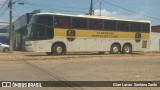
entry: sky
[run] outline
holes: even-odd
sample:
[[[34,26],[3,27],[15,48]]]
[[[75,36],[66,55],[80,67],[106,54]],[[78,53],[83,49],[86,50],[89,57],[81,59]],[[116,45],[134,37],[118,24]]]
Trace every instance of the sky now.
[[[93,0],[94,4],[93,6],[95,11],[94,15],[100,15],[100,1],[101,3],[101,15],[103,16],[114,17],[122,19],[137,20],[147,20],[151,21],[152,26],[156,25],[160,25],[160,10],[159,12],[160,4],[160,0]],[[90,5],[90,1],[92,0],[11,0],[14,2],[13,5],[13,21],[15,20],[22,15],[26,14],[24,13],[29,13],[35,10],[40,10],[43,12],[51,12],[67,14],[76,14],[76,15],[80,14],[84,14],[88,13]],[[9,0],[5,3],[6,0],[0,0],[0,22],[9,22],[9,12],[7,8],[8,6],[7,4]],[[24,3],[24,5],[20,5],[19,3]]]

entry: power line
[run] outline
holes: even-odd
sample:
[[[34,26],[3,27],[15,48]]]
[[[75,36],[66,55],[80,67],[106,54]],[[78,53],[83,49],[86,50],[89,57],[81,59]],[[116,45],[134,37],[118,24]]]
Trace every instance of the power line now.
[[[20,15],[17,11],[15,7],[13,6],[14,9],[18,16],[20,16]]]
[[[0,17],[2,17],[6,12],[8,10],[8,4],[7,3],[8,0],[5,0],[2,6],[1,9],[0,9],[1,13],[0,13]],[[7,7],[4,6],[7,5]],[[3,8],[4,8],[4,9]],[[2,10],[3,10],[3,11]]]
[[[5,0],[5,1],[2,6],[0,10],[1,11],[7,3],[7,0]]]
[[[159,20],[160,20],[160,18],[158,18],[151,16],[139,13],[125,8],[111,3],[104,0],[102,0],[103,2],[116,7],[124,10],[127,11],[137,14],[143,16],[154,19]]]
[[[8,7],[4,9],[4,10],[0,15],[0,17],[2,17],[8,9]]]
[[[22,0],[17,0],[12,3],[14,4],[18,2]]]
[[[97,4],[100,0],[98,0],[94,2],[93,5]]]
[[[23,1],[23,3],[36,7],[38,6],[39,7],[45,8],[57,11],[71,12],[79,12],[83,13],[85,12],[80,10],[83,10],[79,8],[79,10],[63,10],[65,9],[61,10],[63,9],[58,9],[51,7],[48,5],[43,4],[39,4],[28,2],[24,1],[26,2]],[[65,7],[66,8],[72,8],[70,7]],[[72,9],[74,9],[73,6]],[[21,1],[22,0],[20,0],[20,1]],[[84,8],[83,7],[83,9],[84,9]],[[63,8],[64,8],[64,7],[63,7]]]
[[[4,15],[7,10],[8,10],[9,4],[8,5],[7,2],[9,0],[5,0],[1,9],[0,10],[1,11],[2,11],[1,15],[0,13],[0,17]],[[19,1],[21,0],[16,0],[16,1],[12,3],[12,5]],[[6,4],[7,4],[7,6],[3,11],[2,10],[3,9]],[[16,9],[15,11],[17,12]],[[15,9],[15,8],[14,7],[14,9]]]
[[[8,0],[5,0],[0,10],[2,10],[5,5],[6,5]],[[16,0],[16,1],[11,4],[15,4],[17,2],[21,0]]]
[[[49,6],[51,5],[43,4],[35,3],[26,1],[18,0],[26,4],[33,5],[37,5],[45,7],[45,6]],[[86,9],[86,10],[90,8],[82,8],[72,7],[68,7],[60,6],[52,5],[52,7],[53,7],[66,8],[78,10]]]

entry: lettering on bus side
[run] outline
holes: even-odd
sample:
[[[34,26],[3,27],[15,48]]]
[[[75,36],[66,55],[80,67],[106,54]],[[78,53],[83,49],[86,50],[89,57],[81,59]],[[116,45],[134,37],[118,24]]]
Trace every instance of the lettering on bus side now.
[[[141,36],[142,37],[141,33],[136,33],[135,36],[135,40],[138,44],[141,40]]]
[[[76,37],[76,33],[75,30],[67,30],[67,40],[70,41],[74,41]]]
[[[96,32],[96,34],[93,34],[92,37],[107,38],[118,38],[118,34],[117,36],[114,32]]]

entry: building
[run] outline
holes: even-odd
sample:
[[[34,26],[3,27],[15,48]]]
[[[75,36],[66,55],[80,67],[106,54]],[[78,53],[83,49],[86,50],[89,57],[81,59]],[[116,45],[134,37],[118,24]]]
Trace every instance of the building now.
[[[9,44],[9,29],[8,24],[2,24],[1,22],[0,27],[0,43]]]
[[[151,31],[156,33],[160,33],[160,25],[156,25],[158,26],[152,26],[152,30]]]
[[[150,51],[160,51],[160,25],[156,25],[158,26],[152,26],[151,33],[151,42]]]
[[[37,13],[40,13],[40,10],[36,10],[31,13],[27,13],[24,15],[23,15],[20,17],[15,21],[14,21],[13,25],[14,33],[14,48],[13,46],[14,50],[25,50],[25,44],[27,32],[27,26],[32,16]]]

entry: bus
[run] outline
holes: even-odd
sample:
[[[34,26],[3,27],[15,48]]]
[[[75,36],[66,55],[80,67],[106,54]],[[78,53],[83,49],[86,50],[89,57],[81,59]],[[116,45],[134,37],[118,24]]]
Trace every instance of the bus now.
[[[51,55],[63,55],[67,53],[73,53],[92,52],[96,52],[100,54],[104,54],[105,52],[109,52],[112,54],[119,54],[117,53],[129,54],[135,51],[143,51],[149,49],[150,43],[150,31],[151,29],[150,25],[150,21],[140,20],[125,20],[112,17],[99,16],[81,15],[70,15],[66,14],[50,13],[38,13],[40,14],[35,14],[32,18],[27,28],[28,33],[26,43],[26,51],[42,52],[46,52],[46,54]]]

